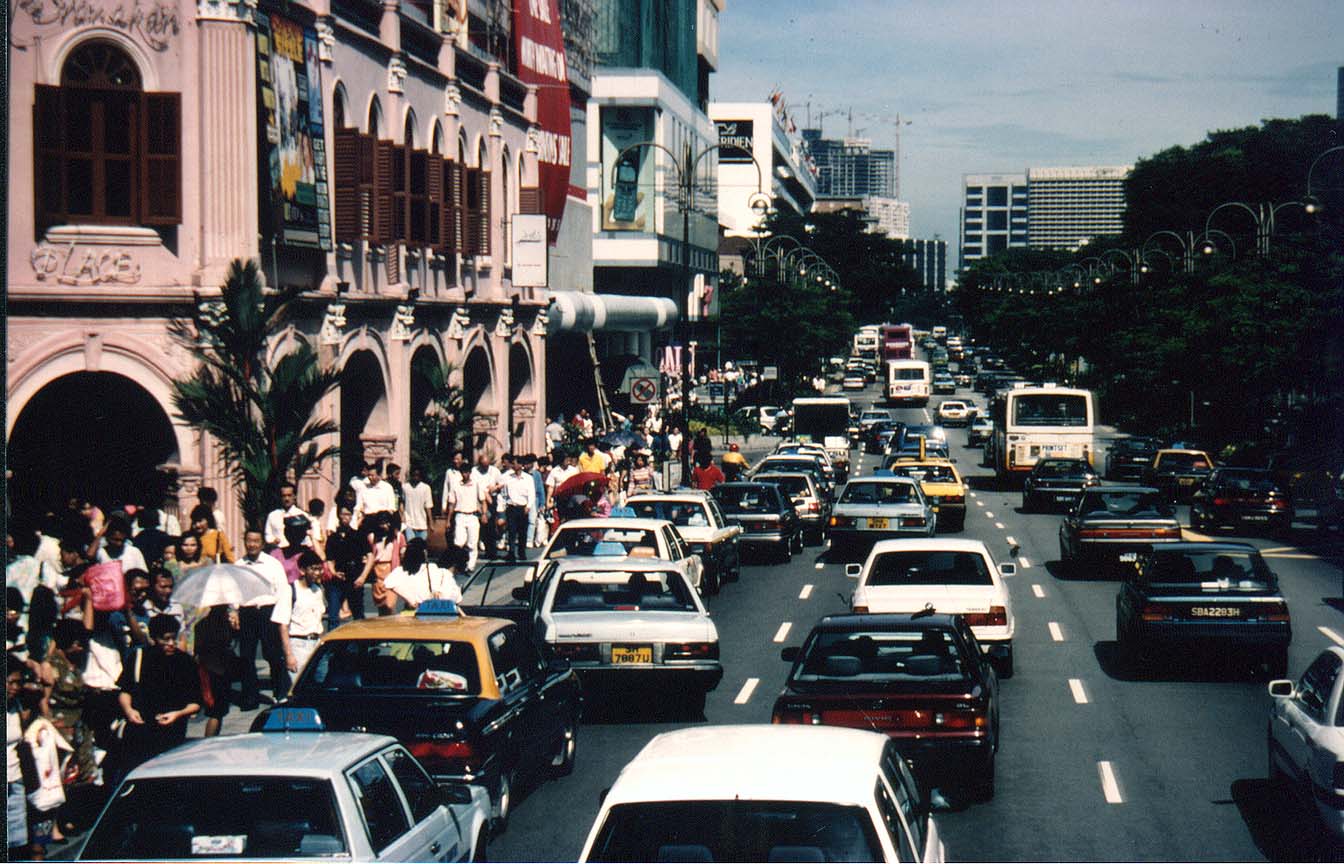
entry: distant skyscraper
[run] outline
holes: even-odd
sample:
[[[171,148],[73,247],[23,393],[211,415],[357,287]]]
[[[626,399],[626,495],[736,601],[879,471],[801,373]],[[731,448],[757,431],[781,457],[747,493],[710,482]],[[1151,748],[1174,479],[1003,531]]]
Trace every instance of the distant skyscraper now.
[[[1124,182],[1133,166],[1029,168],[1027,173],[1028,211],[1028,246],[1039,249],[1074,249],[1096,237],[1120,234],[1122,230],[1125,205]]]
[[[870,139],[856,138],[832,139],[823,138],[820,129],[804,129],[802,133],[819,171],[817,192],[819,199],[832,198],[861,198],[868,196],[895,198],[897,193],[897,168],[894,150],[874,150]]]
[[[1025,247],[1028,243],[1028,195],[1026,174],[963,174],[963,200],[961,220],[959,267],[964,267],[967,262],[1000,252],[1010,247]]]
[[[902,261],[918,271],[924,288],[933,291],[946,291],[946,270],[947,242],[941,239],[926,240],[922,239],[904,239],[902,243]]]
[[[893,198],[877,196],[865,196],[862,201],[863,210],[873,224],[873,230],[892,239],[907,239],[910,234],[910,203]]]

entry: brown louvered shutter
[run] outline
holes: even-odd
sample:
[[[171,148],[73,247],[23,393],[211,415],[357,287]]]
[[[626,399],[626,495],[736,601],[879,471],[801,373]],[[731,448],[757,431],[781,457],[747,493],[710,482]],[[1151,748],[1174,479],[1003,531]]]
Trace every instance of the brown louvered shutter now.
[[[444,191],[444,160],[436,154],[425,154],[425,173],[424,220],[427,234],[426,241],[428,246],[436,252],[442,252],[444,248],[444,220],[442,215]]]
[[[478,193],[479,205],[477,215],[477,228],[478,238],[477,243],[478,255],[487,256],[491,255],[491,215],[490,186],[491,172],[487,170],[480,170],[477,175],[477,181],[480,187]]]
[[[463,173],[463,181],[465,188],[465,203],[464,226],[466,234],[464,241],[464,254],[468,256],[480,255],[478,219],[481,206],[480,196],[479,169],[464,166]]]
[[[181,183],[181,96],[177,93],[144,93],[141,113],[140,168],[141,183],[140,222],[145,225],[164,226],[180,224],[182,220]]]
[[[392,188],[393,228],[392,243],[407,243],[410,237],[409,213],[410,203],[409,186],[410,176],[410,148],[404,145],[395,145],[392,164],[393,172]]]
[[[61,88],[37,84],[34,108],[34,172],[36,216],[36,229],[39,237],[43,235],[46,228],[65,221],[64,169],[64,151],[63,132],[65,123]]]
[[[356,129],[348,128],[335,129],[333,168],[334,192],[334,238],[337,242],[350,243],[363,239],[361,213],[360,188],[360,135]]]
[[[520,187],[519,192],[519,213],[526,215],[534,215],[543,213],[541,191],[539,187]]]
[[[449,161],[450,187],[448,191],[451,201],[451,211],[450,215],[452,228],[451,249],[459,254],[466,254],[467,238],[467,193],[466,166],[456,161]]]
[[[377,140],[374,150],[374,172],[372,196],[373,224],[372,241],[379,244],[388,244],[396,239],[395,231],[396,227],[394,198],[396,173],[396,160],[399,149],[392,140]]]
[[[427,202],[429,152],[422,150],[410,150],[408,168],[409,169],[407,198],[409,230],[408,234],[410,245],[417,247],[429,245],[430,235],[428,224]]]
[[[375,191],[377,151],[377,142],[373,135],[362,134],[358,135],[358,151],[357,164],[358,170],[359,240],[372,241],[374,237]]]

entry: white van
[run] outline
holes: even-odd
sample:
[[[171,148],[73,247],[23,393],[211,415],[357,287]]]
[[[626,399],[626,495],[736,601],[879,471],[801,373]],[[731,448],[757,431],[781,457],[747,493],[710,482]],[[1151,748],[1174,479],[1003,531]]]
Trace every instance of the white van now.
[[[889,360],[887,366],[887,380],[886,395],[889,403],[897,405],[913,405],[919,407],[928,406],[931,386],[931,370],[928,362],[916,360]]]

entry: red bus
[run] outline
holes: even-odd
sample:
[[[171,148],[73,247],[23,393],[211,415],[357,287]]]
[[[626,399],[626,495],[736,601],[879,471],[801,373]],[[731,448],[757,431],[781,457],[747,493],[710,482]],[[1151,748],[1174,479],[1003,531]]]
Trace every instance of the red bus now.
[[[884,363],[890,360],[906,360],[913,359],[913,336],[911,324],[901,324],[899,325],[882,325],[879,330],[879,358]]]

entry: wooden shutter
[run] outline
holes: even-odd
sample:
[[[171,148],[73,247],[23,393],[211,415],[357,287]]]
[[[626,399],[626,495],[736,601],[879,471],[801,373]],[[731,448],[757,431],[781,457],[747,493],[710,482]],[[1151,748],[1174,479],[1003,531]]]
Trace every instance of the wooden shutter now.
[[[450,221],[451,233],[448,238],[450,250],[459,254],[466,254],[466,170],[462,164],[451,160],[447,162],[449,187],[446,191],[449,201],[450,211],[447,215]]]
[[[481,256],[489,256],[491,252],[491,242],[490,171],[478,169],[475,174],[475,182],[477,187],[476,196],[475,221],[473,234],[475,241],[475,254]]]
[[[464,254],[468,256],[480,255],[479,242],[478,217],[481,204],[480,199],[479,169],[463,166],[463,184],[465,188],[465,202],[464,227],[466,234],[464,238]]]
[[[438,154],[426,153],[425,158],[425,178],[424,217],[427,245],[436,252],[442,252],[444,248],[444,233],[443,204],[445,180],[445,162]]]
[[[409,246],[421,247],[429,244],[428,214],[426,205],[427,197],[429,152],[422,150],[410,150],[408,154],[407,202]]]
[[[371,235],[372,241],[379,244],[387,244],[395,240],[395,206],[394,202],[395,162],[399,149],[392,140],[378,140],[374,148],[374,171],[372,197],[373,224]]]
[[[543,213],[541,189],[537,187],[520,187],[519,192],[519,213],[526,215],[534,215]]]
[[[339,128],[335,131],[333,169],[335,214],[334,219],[334,240],[343,243],[352,243],[363,238],[360,193],[360,135],[356,129]]]
[[[61,87],[37,85],[33,112],[34,148],[35,225],[38,237],[43,235],[46,228],[65,221],[64,166],[64,148],[63,135],[65,122]]]
[[[177,93],[144,93],[141,112],[140,167],[140,224],[159,226],[178,225],[182,222],[181,166],[181,96]]]
[[[357,160],[358,172],[359,239],[373,242],[375,217],[375,190],[377,151],[377,142],[373,135],[359,134],[358,139],[358,153]]]

